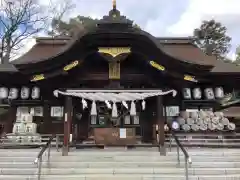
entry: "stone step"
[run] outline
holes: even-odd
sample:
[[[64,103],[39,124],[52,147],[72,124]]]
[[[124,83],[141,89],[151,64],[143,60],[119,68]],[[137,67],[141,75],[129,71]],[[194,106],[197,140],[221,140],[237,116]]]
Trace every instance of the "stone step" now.
[[[150,162],[169,161],[176,161],[177,159],[177,155],[173,156],[159,156],[161,155],[155,156],[106,156],[108,155],[102,156],[89,156],[91,155],[80,156],[74,155],[76,156],[56,156],[52,155],[51,157],[51,161],[62,162],[68,162],[75,161],[86,162],[84,161],[93,162],[113,162],[111,161],[118,162],[124,162],[133,161],[138,162],[146,161]],[[240,156],[219,157],[211,156],[207,157],[203,156],[192,156],[190,155],[192,162],[206,162],[211,161],[218,162],[225,161],[240,162]],[[29,157],[25,156],[19,156],[13,157],[15,156],[4,157],[0,157],[0,162],[34,162],[34,161],[37,156],[35,157]],[[184,156],[180,156],[180,160],[182,161],[184,160]],[[43,156],[43,159],[47,159],[47,156]]]
[[[162,161],[158,162],[145,162],[147,161],[139,162],[93,162],[55,162],[51,161],[50,163],[50,167],[53,168],[111,168],[109,167],[116,168],[126,167],[129,168],[144,168],[146,167],[155,168],[162,167],[160,168],[168,167],[175,168],[181,166],[179,167],[184,167],[184,162],[182,161],[179,166],[177,162],[178,161],[170,161],[166,162]],[[209,161],[207,162],[193,162],[190,166],[190,167],[195,168],[240,168],[240,162],[229,162],[231,161],[225,162],[227,161],[219,162],[215,162]],[[27,162],[0,162],[0,168],[32,168],[37,167],[36,164],[31,163]],[[49,167],[49,163],[47,162],[43,162],[43,167]]]
[[[151,174],[166,175],[178,175],[176,174],[183,175],[185,172],[185,168],[165,168],[167,167],[145,168],[141,167],[135,168],[114,168],[108,167],[110,168],[42,168],[42,172],[41,170],[42,175],[79,175],[94,174],[109,175],[113,174],[117,175],[124,174],[138,174],[147,175]],[[239,174],[240,172],[240,168],[189,168],[189,175],[197,175],[195,176],[202,175],[230,175]],[[1,175],[35,175],[37,172],[37,168],[1,168],[0,173],[1,171]]]
[[[186,180],[185,176],[184,175],[178,176],[180,175],[141,175],[137,174],[125,175],[104,175],[97,174],[93,175],[45,175],[41,176],[41,180],[163,180]],[[219,175],[209,175],[195,176],[191,176],[190,175],[189,180],[235,180],[239,179],[240,175],[240,174],[237,174],[233,175],[229,175],[225,176]],[[17,175],[0,175],[0,180],[37,180],[37,175],[33,176]]]
[[[116,150],[111,148],[107,149],[79,149],[71,148],[70,151],[72,153],[111,153],[123,153],[125,152],[137,154],[135,153],[158,153],[158,148],[139,148],[141,147],[134,149],[130,149],[126,150],[125,148],[118,149]],[[233,149],[235,148],[230,149],[226,148],[196,148],[198,147],[190,148],[190,147],[185,149],[189,152],[205,153],[207,152],[210,153],[223,153],[223,152],[227,154],[236,153],[240,154],[238,148]],[[36,148],[38,149],[0,149],[0,154],[1,154],[5,152],[14,153],[27,153],[25,152],[32,153],[37,153],[39,152],[41,148]],[[176,147],[173,147],[171,151],[176,152]],[[52,147],[54,148],[50,148],[54,151],[52,152],[56,152],[56,148]],[[169,151],[167,147],[168,153],[171,153]]]

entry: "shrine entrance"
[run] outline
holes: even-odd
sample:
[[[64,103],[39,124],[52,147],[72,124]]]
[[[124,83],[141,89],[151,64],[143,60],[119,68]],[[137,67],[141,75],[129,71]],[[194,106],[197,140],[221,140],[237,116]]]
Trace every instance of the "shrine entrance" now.
[[[171,90],[163,92],[162,90],[70,90],[60,91],[56,90],[53,94],[57,97],[61,95],[66,97],[65,116],[64,122],[65,126],[64,136],[68,139],[70,133],[69,129],[72,123],[74,128],[73,132],[75,141],[82,144],[87,143],[96,145],[111,146],[122,146],[135,145],[139,142],[142,142],[143,132],[143,128],[146,127],[146,121],[151,122],[151,119],[146,119],[147,116],[141,116],[146,109],[146,103],[150,97],[157,100],[156,104],[154,103],[157,108],[156,117],[160,133],[159,142],[164,146],[164,126],[163,107],[161,102],[158,97],[169,94],[176,96],[176,90]]]

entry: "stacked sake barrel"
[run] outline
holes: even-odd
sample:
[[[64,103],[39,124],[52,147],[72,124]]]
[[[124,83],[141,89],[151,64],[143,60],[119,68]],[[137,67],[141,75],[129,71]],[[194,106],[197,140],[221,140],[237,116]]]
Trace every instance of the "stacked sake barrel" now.
[[[186,131],[234,131],[236,127],[236,125],[235,124],[230,122],[228,118],[224,117],[224,115],[222,112],[218,112],[206,111],[201,110],[199,111],[189,112],[185,111],[181,112],[180,115],[177,120],[180,126],[180,129]]]

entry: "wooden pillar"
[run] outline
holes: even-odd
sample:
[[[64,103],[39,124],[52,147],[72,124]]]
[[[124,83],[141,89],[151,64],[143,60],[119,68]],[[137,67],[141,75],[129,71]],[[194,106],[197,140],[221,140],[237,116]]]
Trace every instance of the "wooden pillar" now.
[[[156,112],[158,128],[158,132],[159,142],[158,142],[160,146],[160,155],[166,155],[165,140],[164,123],[163,111],[163,107],[162,96],[157,96],[157,112]]]
[[[69,151],[69,140],[71,131],[72,117],[72,97],[70,96],[66,96],[65,98],[64,115],[64,140],[63,144],[62,153],[63,156],[67,156]]]
[[[52,128],[51,115],[51,107],[49,103],[48,102],[44,102],[43,109],[43,122],[40,122],[40,131],[39,133],[47,134],[51,134],[55,132],[56,131],[52,130],[53,126]]]

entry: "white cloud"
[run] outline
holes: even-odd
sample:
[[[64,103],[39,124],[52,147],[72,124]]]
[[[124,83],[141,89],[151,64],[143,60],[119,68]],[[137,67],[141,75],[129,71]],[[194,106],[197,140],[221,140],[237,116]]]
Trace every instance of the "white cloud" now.
[[[239,6],[240,8],[240,1],[238,0],[191,0],[189,5],[185,13],[182,14],[178,22],[172,26],[168,27],[168,31],[173,34],[180,35],[191,35],[193,31],[196,27],[199,27],[201,23],[206,17],[211,18],[218,18],[219,16],[226,15],[226,16],[231,15],[240,15]]]
[[[232,59],[236,56],[235,54],[235,50],[238,45],[240,41],[240,37],[237,35],[240,30],[240,25],[239,21],[240,17],[240,9],[239,11],[240,4],[240,0],[191,0],[189,5],[186,10],[180,17],[179,21],[171,26],[168,27],[167,30],[170,34],[177,36],[189,36],[193,35],[193,30],[201,24],[202,20],[205,20],[213,18],[220,22],[228,28],[228,34],[232,39],[232,45],[231,52],[227,56]]]
[[[170,0],[166,1],[154,0],[133,0],[117,0],[117,7],[121,12],[121,14],[132,20],[141,26],[143,29],[156,36],[191,36],[194,29],[200,26],[202,20],[213,18],[223,23],[228,29],[229,35],[233,38],[232,43],[232,50],[229,55],[230,59],[235,56],[235,49],[240,41],[239,30],[240,32],[240,25],[239,21],[240,17],[240,0]],[[64,18],[66,20],[72,17],[76,17],[77,15],[88,16],[95,18],[100,18],[105,15],[107,15],[112,6],[112,0],[71,0],[76,4],[76,8],[70,11]],[[46,6],[49,5],[49,0],[39,0],[40,3]],[[30,41],[28,47],[32,46],[34,41]],[[60,2],[64,0],[52,0],[52,2]]]

